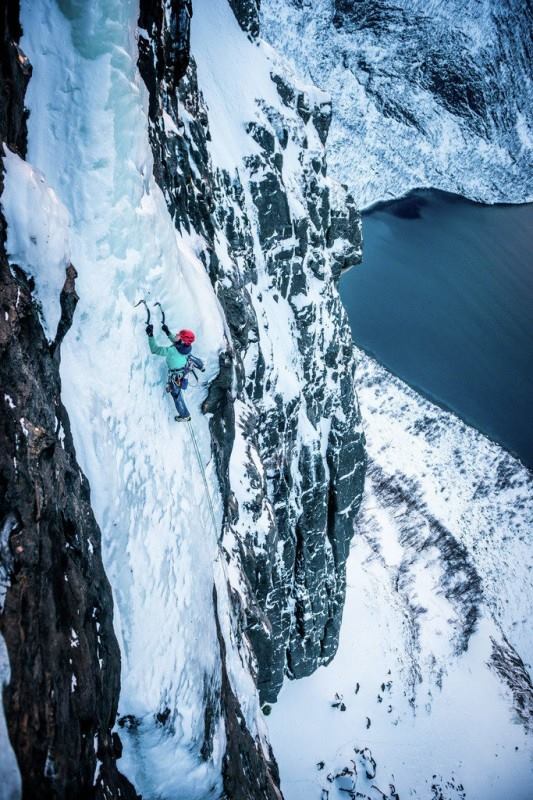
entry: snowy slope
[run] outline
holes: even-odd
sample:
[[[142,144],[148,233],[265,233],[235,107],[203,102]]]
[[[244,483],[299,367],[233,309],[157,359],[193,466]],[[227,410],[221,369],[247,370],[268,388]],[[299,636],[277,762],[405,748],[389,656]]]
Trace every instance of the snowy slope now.
[[[416,797],[473,800],[528,800],[533,778],[530,741],[533,710],[531,616],[533,601],[531,586],[533,518],[533,477],[519,462],[452,415],[430,404],[361,352],[359,394],[367,438],[369,461],[364,504],[348,566],[348,589],[339,652],[331,665],[308,678],[285,686],[269,720],[270,735],[279,759],[282,788],[288,800],[347,797],[340,789],[354,789],[371,798]]]
[[[328,150],[333,175],[349,185],[361,207],[383,199],[397,197],[415,187],[432,186],[485,202],[526,202],[533,197],[530,166],[533,143],[533,102],[531,28],[533,22],[530,4],[515,0],[503,4],[497,0],[456,0],[447,3],[422,0],[365,0],[355,3],[344,0],[320,0],[311,3],[292,0],[263,0],[261,7],[261,33],[296,64],[300,72],[333,96],[334,114]]]

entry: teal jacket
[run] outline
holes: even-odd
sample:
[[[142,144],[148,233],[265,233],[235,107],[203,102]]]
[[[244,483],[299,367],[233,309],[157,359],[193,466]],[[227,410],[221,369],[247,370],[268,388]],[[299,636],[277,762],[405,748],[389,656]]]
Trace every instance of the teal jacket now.
[[[154,337],[151,335],[148,339],[151,353],[157,355],[165,357],[167,366],[170,370],[182,369],[187,364],[188,356],[180,353],[174,345],[166,346],[158,346]],[[170,341],[174,341],[172,337],[169,336]]]

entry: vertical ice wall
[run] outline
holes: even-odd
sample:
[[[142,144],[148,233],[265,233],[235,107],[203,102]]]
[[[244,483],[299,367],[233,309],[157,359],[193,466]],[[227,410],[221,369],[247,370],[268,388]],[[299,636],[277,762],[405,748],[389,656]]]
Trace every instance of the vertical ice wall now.
[[[0,383],[2,387],[0,438],[0,660],[3,705],[0,728],[0,792],[7,800],[28,797],[118,796],[131,800],[137,795],[116,766],[120,749],[118,737],[110,731],[115,722],[120,680],[120,655],[113,628],[111,590],[102,565],[100,533],[90,506],[88,484],[76,460],[68,416],[61,401],[59,367],[61,341],[70,326],[76,304],[75,271],[68,261],[68,214],[42,174],[25,161],[27,139],[25,93],[33,67],[20,45],[19,3],[15,0],[6,0],[0,12],[0,331]]]
[[[132,307],[140,297],[164,301],[170,325],[195,329],[210,379],[218,366],[214,355],[223,341],[223,320],[205,271],[194,252],[194,242],[178,236],[152,176],[152,159],[147,136],[146,91],[137,71],[137,2],[100,2],[22,3],[24,46],[35,68],[27,99],[30,112],[28,160],[42,170],[71,214],[71,255],[79,274],[80,306],[62,354],[63,397],[70,413],[78,457],[91,482],[93,507],[103,532],[104,561],[116,598],[116,627],[123,653],[122,690],[119,713],[130,716],[123,765],[139,791],[202,798],[219,793],[221,744],[205,762],[198,756],[204,742],[206,697],[217,694],[220,677],[219,648],[211,603],[217,543],[200,474],[190,448],[188,426],[178,427],[164,392],[164,364],[148,355],[143,315]],[[212,489],[214,505],[218,507],[216,482],[212,477],[208,423],[197,410],[206,388],[189,392],[193,424]]]

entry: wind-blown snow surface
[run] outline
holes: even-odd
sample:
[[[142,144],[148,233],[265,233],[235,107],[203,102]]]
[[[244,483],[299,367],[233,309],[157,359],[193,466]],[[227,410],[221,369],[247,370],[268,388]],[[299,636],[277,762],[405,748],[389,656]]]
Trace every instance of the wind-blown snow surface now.
[[[178,236],[152,172],[152,160],[147,131],[147,96],[137,69],[137,2],[103,0],[87,3],[22,2],[23,48],[34,66],[26,101],[30,109],[28,163],[42,171],[71,216],[71,256],[78,272],[80,301],[73,328],[62,348],[63,399],[68,409],[79,460],[91,483],[93,507],[103,535],[104,564],[114,591],[117,634],[122,648],[122,688],[119,712],[142,720],[122,736],[126,750],[120,766],[144,796],[202,798],[220,795],[220,762],[224,751],[222,729],[217,732],[212,759],[200,759],[206,698],[217,695],[220,678],[219,652],[213,610],[213,581],[218,586],[219,612],[231,659],[223,562],[217,559],[217,533],[213,528],[203,484],[190,444],[187,426],[177,427],[164,389],[164,361],[150,357],[144,332],[144,313],[133,307],[138,298],[169,299],[165,308],[170,325],[194,328],[201,343],[209,380],[215,375],[224,335],[223,319],[205,271],[195,254],[193,240]],[[206,384],[188,392],[194,427],[219,520],[220,514],[207,420],[198,411]],[[234,657],[230,665],[231,679],[240,682],[238,694],[251,731],[258,708],[253,683]],[[159,710],[167,720],[166,728],[158,726],[155,715]]]
[[[532,598],[533,477],[519,462],[452,415],[435,407],[361,352],[359,370],[359,395],[366,432],[369,461],[365,500],[348,564],[348,589],[338,654],[330,666],[305,679],[285,685],[269,720],[270,735],[280,766],[281,784],[286,800],[336,800],[347,796],[340,788],[358,791],[373,799],[401,797],[483,800],[527,800],[531,797],[533,692],[530,679],[533,659],[531,632]],[[358,774],[339,775],[345,767],[353,772],[355,762]]]
[[[531,28],[533,20],[530,4],[521,0],[455,0],[451,2],[420,0],[364,0],[356,3],[345,0],[263,0],[261,7],[261,34],[292,60],[301,74],[332,95],[334,112],[327,154],[333,176],[347,183],[362,208],[380,199],[400,196],[415,187],[432,186],[485,202],[524,202],[533,199],[531,164],[533,144],[533,101]]]

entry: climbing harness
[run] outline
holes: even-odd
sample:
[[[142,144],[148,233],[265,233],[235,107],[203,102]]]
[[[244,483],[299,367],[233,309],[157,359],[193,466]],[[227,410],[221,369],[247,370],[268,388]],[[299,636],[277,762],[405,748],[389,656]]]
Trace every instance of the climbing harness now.
[[[166,388],[167,393],[172,391],[172,383],[177,389],[181,389],[184,378],[186,374],[186,367],[176,370],[170,370],[168,374],[168,380]]]
[[[187,420],[188,427],[200,470],[202,475],[204,485],[208,501],[213,528],[218,542],[218,530],[214,510],[206,476],[204,467],[202,461],[200,451],[196,439],[192,425],[190,420]]]
[[[173,384],[179,389],[181,388],[184,381],[188,376],[190,374],[194,375],[197,385],[199,381],[198,376],[192,365],[193,363],[192,359],[188,356],[185,366],[181,368],[169,371],[167,387],[167,391],[171,391],[171,384]]]

